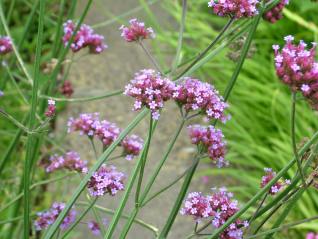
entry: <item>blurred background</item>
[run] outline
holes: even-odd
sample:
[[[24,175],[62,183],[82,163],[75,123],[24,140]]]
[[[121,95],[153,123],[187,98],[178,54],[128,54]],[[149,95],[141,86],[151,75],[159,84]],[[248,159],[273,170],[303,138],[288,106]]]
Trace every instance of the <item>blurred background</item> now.
[[[203,159],[191,185],[189,191],[199,191],[207,193],[214,187],[226,186],[232,192],[242,205],[259,190],[264,167],[271,167],[277,172],[292,159],[289,118],[290,112],[290,91],[276,76],[274,66],[272,44],[284,45],[283,36],[294,35],[296,40],[304,40],[309,43],[318,40],[318,4],[309,0],[293,1],[284,9],[284,18],[273,24],[263,20],[259,26],[250,51],[232,94],[229,99],[231,119],[224,125],[219,124],[223,131],[228,144],[227,159],[230,163],[230,167],[219,169],[212,165],[209,159]],[[179,25],[182,9],[182,2],[175,0],[95,0],[84,22],[92,27],[100,34],[104,35],[109,48],[100,55],[88,55],[85,51],[68,57],[71,63],[67,63],[60,74],[67,77],[74,87],[74,98],[98,95],[109,92],[122,89],[138,70],[153,67],[139,45],[127,43],[121,39],[119,27],[132,18],[137,18],[154,28],[157,36],[155,40],[146,42],[153,55],[157,58],[163,69],[170,70],[177,47]],[[84,112],[100,112],[102,118],[116,123],[123,129],[137,114],[131,110],[134,102],[123,94],[109,98],[91,102],[58,103],[58,114],[52,125],[54,129],[48,138],[48,142],[40,150],[41,159],[61,150],[74,150],[80,153],[81,158],[93,163],[94,155],[88,140],[75,134],[66,134],[68,117],[75,117]],[[185,28],[181,62],[186,62],[208,46],[228,20],[213,15],[211,9],[207,7],[207,0],[189,1]],[[218,45],[202,67],[192,72],[192,76],[212,84],[222,93],[231,76],[246,36],[244,32],[236,41],[223,45]],[[32,7],[37,1],[23,0],[3,1],[3,8],[13,39],[17,43],[23,38],[19,51],[28,68],[32,69],[36,44],[37,18],[31,19],[33,25],[28,32],[24,33],[24,27],[29,18]],[[181,119],[177,113],[178,107],[169,101],[162,113],[151,147],[145,173],[146,178],[152,173],[153,166],[160,160]],[[191,165],[195,152],[185,128],[156,183],[153,192],[158,190],[181,174]],[[19,194],[23,163],[25,156],[25,138],[22,134],[20,142],[10,153],[10,158],[1,176],[0,187],[0,204],[3,205]],[[32,212],[44,210],[54,201],[66,201],[79,181],[79,177],[73,177],[52,184],[35,188],[32,192],[34,204]],[[177,183],[160,197],[154,200],[141,210],[137,218],[162,228],[180,188],[181,183]],[[5,109],[22,122],[23,116],[30,109],[19,96],[16,86],[8,79],[8,74],[2,66],[0,72],[0,88],[5,94],[0,100],[0,107]],[[318,129],[317,115],[306,102],[300,102],[297,106],[296,126],[297,130],[297,141],[300,145]],[[59,13],[59,0],[48,1],[45,27],[43,61],[43,71],[52,58],[51,49]],[[318,193],[313,187],[305,193],[284,223],[292,222],[317,215],[318,209]],[[9,146],[16,135],[16,128],[4,119],[0,117],[0,157],[7,155]],[[192,218],[179,215],[168,238],[184,238],[193,231],[194,224]],[[318,231],[318,223],[313,221],[275,234],[275,238],[305,238],[305,234],[310,231]],[[0,224],[2,235],[14,235],[10,238],[20,238],[22,220],[13,223]],[[154,238],[153,233],[134,223],[128,238]],[[104,196],[97,204],[115,210],[122,192],[115,197]],[[135,162],[121,159],[113,162],[117,168],[129,174]],[[0,214],[0,221],[22,213],[22,207],[16,206],[7,209]],[[70,238],[86,238],[90,233],[85,225],[79,225]],[[145,139],[147,134],[148,120],[146,119],[133,131]],[[23,75],[20,68],[14,66],[11,73],[18,84],[23,84]],[[87,1],[79,0],[74,11],[73,19],[78,19]],[[45,174],[43,168],[37,167],[34,173],[34,183],[39,179],[53,177]],[[125,214],[129,214],[134,204],[133,199],[124,210]],[[275,217],[264,225],[264,229],[270,229]],[[285,177],[290,178],[295,174],[295,167]],[[114,237],[117,238],[124,221],[118,227]],[[30,97],[28,86],[24,86],[26,96]],[[65,13],[64,21],[72,16]],[[204,123],[195,119],[190,123]],[[111,214],[105,214],[105,218],[111,219]],[[43,72],[43,81],[48,79]],[[12,61],[9,57],[2,61]],[[0,35],[4,35],[3,27]],[[251,215],[252,210],[245,215]]]

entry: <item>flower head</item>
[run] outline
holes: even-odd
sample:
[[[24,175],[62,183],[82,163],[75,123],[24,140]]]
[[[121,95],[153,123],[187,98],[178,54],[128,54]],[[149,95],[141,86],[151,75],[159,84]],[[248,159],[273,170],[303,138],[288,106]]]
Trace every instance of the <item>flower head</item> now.
[[[90,194],[95,197],[99,196],[103,196],[103,195],[108,193],[112,196],[113,196],[119,191],[120,191],[124,190],[124,186],[123,181],[125,177],[125,176],[122,172],[118,172],[114,166],[107,166],[104,164],[93,174],[88,183],[88,189]]]
[[[264,170],[265,174],[262,178],[261,183],[261,188],[265,187],[276,175],[276,171],[275,173],[271,168],[265,168]],[[271,187],[269,191],[269,194],[274,195],[278,193],[286,184],[290,184],[290,180],[284,180],[286,181],[281,180],[279,181],[278,181],[272,186]]]
[[[10,38],[11,37],[5,36],[0,36],[0,55],[4,55],[11,52],[13,49],[12,42]]]
[[[166,78],[163,78],[160,73],[158,73],[153,70],[149,69],[145,69],[140,71],[135,74],[135,76],[127,86],[126,86],[124,94],[135,98],[135,102],[133,110],[138,110],[145,106],[151,110],[153,119],[157,120],[160,115],[159,111],[163,106],[165,101],[169,100],[172,96],[175,86],[173,82]]]
[[[89,47],[90,53],[98,54],[105,50],[107,46],[104,42],[104,37],[101,35],[95,33],[93,29],[89,26],[84,24],[82,24],[76,34],[72,43],[71,43],[70,47],[73,52],[76,52],[82,49],[82,48]],[[68,20],[68,21],[64,23],[64,31],[63,42],[66,47],[68,44],[76,28],[76,24],[71,20]]]
[[[207,83],[202,82],[196,79],[189,78],[185,78],[183,82],[179,85],[175,87],[175,90],[173,94],[173,97],[178,104],[184,107],[187,112],[192,111],[198,110],[204,114],[210,119],[216,119],[220,120],[224,122],[229,118],[225,116],[224,111],[228,106],[228,104],[224,102],[222,97],[221,97],[216,89],[211,85]]]
[[[316,234],[313,232],[309,232],[308,234],[307,232],[306,239],[318,239],[318,234]]]
[[[196,125],[190,125],[188,128],[191,141],[194,144],[203,146],[203,150],[208,153],[209,158],[210,158],[216,163],[218,167],[222,167],[228,165],[228,162],[224,160],[226,149],[226,142],[223,141],[224,136],[221,130],[217,129],[216,129],[212,126],[204,127],[206,126]]]
[[[48,102],[48,106],[46,111],[45,114],[47,117],[53,117],[55,114],[56,110],[55,101],[51,99],[49,99]]]
[[[97,236],[101,235],[101,229],[99,224],[95,221],[92,220],[88,222],[87,225],[88,227],[91,231],[93,235]],[[104,226],[108,224],[108,221],[105,217],[103,220],[103,225],[101,226]]]
[[[123,25],[120,28],[121,32],[122,30],[121,36],[128,42],[139,41],[144,39],[148,39],[155,38],[155,34],[152,28],[150,27],[146,28],[144,23],[142,22],[140,22],[136,19],[132,19],[129,21],[130,25],[130,26],[127,27]]]
[[[205,218],[209,217],[213,215],[212,209],[208,200],[202,193],[198,192],[193,192],[188,194],[188,196],[184,203],[184,207],[181,209],[180,213],[183,215],[190,215],[194,217],[196,219]]]
[[[62,86],[61,85],[60,91],[64,96],[68,97],[72,96],[72,95],[74,92],[72,84],[70,81],[66,80],[66,82],[65,80]]]
[[[70,151],[65,154],[60,156],[56,154],[50,157],[49,162],[45,167],[47,172],[51,172],[64,168],[69,170],[73,170],[78,172],[87,173],[88,170],[87,165],[87,161],[84,161],[80,159],[80,155],[76,152],[74,151]]]
[[[264,19],[271,23],[274,23],[281,19],[283,17],[282,12],[285,5],[289,4],[289,0],[282,0],[279,2],[274,6],[263,14],[263,19]]]
[[[135,156],[139,155],[140,152],[143,146],[143,141],[140,137],[136,135],[131,135],[133,136],[128,136],[121,142],[121,146],[122,146],[124,150],[124,154],[126,155],[126,159],[129,160],[133,159]]]
[[[68,130],[69,134],[70,132],[79,131],[80,133],[80,135],[86,135],[90,137],[93,137],[95,133],[95,126],[99,120],[99,113],[81,113],[78,118],[74,119],[75,118],[70,118],[68,122]]]
[[[52,224],[53,224],[61,212],[65,207],[65,203],[54,202],[56,203],[53,203],[50,209],[46,211],[37,213],[38,216],[34,223],[35,229],[38,231],[46,229]],[[64,219],[60,226],[60,228],[64,230],[67,228],[75,221],[76,217],[76,211],[72,208]]]
[[[257,5],[261,2],[258,0],[210,0],[208,4],[208,6],[212,8],[214,13],[220,16],[231,16],[237,18],[247,17],[251,17],[256,15],[258,14]]]

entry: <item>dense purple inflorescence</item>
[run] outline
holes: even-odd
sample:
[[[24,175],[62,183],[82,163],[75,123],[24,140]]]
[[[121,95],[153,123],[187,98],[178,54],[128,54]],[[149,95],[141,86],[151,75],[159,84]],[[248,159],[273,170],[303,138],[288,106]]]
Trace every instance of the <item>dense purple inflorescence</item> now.
[[[265,168],[264,170],[265,174],[262,178],[260,186],[261,186],[261,188],[265,187],[276,175],[276,171],[275,173],[271,168]],[[285,180],[285,182],[281,181],[277,181],[273,186],[272,185],[269,191],[269,194],[274,195],[278,193],[285,185],[290,183],[290,181],[289,180]]]
[[[65,80],[63,84],[60,89],[60,91],[63,95],[68,97],[72,96],[72,95],[74,92],[72,84],[69,80]]]
[[[208,156],[215,162],[218,167],[222,167],[228,165],[228,162],[224,159],[226,151],[226,142],[223,140],[224,136],[221,130],[220,129],[216,129],[212,126],[190,125],[188,128],[192,144],[195,144],[199,146],[203,146],[203,152],[207,152]]]
[[[93,174],[88,183],[88,189],[90,194],[95,197],[99,196],[103,196],[103,195],[108,193],[112,196],[113,196],[119,191],[120,191],[124,190],[124,186],[123,181],[125,177],[124,173],[120,172],[118,172],[114,166],[106,166],[106,164],[104,164]]]
[[[151,69],[145,69],[136,73],[134,77],[130,82],[125,88],[124,94],[135,98],[133,110],[140,110],[144,106],[150,109],[152,113],[152,119],[158,120],[160,116],[159,110],[163,108],[164,102],[172,98],[172,95],[175,87],[174,83],[167,78],[162,77],[161,74]]]
[[[306,238],[307,239],[318,239],[318,234],[313,233],[315,232],[309,232],[311,233],[307,233]]]
[[[143,146],[143,141],[140,137],[136,135],[131,135],[133,136],[128,136],[121,142],[121,146],[122,146],[124,150],[124,154],[126,155],[126,159],[128,160],[132,160],[135,156],[139,155],[140,152]]]
[[[87,223],[88,228],[89,228],[93,235],[98,236],[102,235],[101,234],[101,228],[100,226],[96,221],[92,220]],[[105,218],[103,218],[102,223],[103,225],[101,226],[104,226],[108,224],[108,220]]]
[[[48,106],[46,111],[45,114],[47,117],[53,117],[55,114],[56,110],[55,101],[51,99],[49,99],[48,102]]]
[[[285,39],[286,43],[282,50],[279,52],[280,47],[277,45],[272,45],[275,52],[275,65],[277,74],[285,84],[289,85],[293,92],[301,91],[304,96],[310,103],[314,109],[318,110],[318,64],[315,60],[316,43],[312,43],[313,47],[308,50],[306,49],[307,45],[304,41],[300,41],[298,45],[293,44],[294,36],[287,36],[283,39]]]
[[[281,0],[280,2],[270,9],[263,14],[263,18],[269,22],[274,23],[281,19],[283,17],[282,12],[284,8],[288,3],[289,5],[289,0]]]
[[[13,49],[12,42],[10,38],[11,37],[5,36],[0,36],[0,55],[4,55],[11,52]]]
[[[229,16],[237,18],[247,17],[251,17],[256,15],[258,14],[257,5],[261,2],[258,0],[210,0],[208,4],[208,6],[212,8],[214,13],[220,16]]]
[[[183,215],[189,215],[193,216],[196,220],[198,220],[202,218],[206,218],[212,216],[213,214],[211,206],[206,196],[205,196],[200,192],[193,192],[189,193],[187,198],[185,201],[184,206],[181,210],[180,213]]]
[[[46,229],[52,224],[53,224],[61,212],[65,207],[65,203],[54,202],[56,203],[53,203],[50,209],[46,211],[38,213],[38,216],[34,223],[35,229],[38,231]],[[75,221],[76,217],[76,211],[72,208],[64,219],[60,226],[60,228],[64,230],[68,227]]]
[[[150,27],[146,28],[144,23],[142,22],[140,22],[136,19],[132,19],[129,21],[130,25],[130,26],[127,27],[123,25],[120,28],[121,32],[122,31],[121,35],[125,41],[126,40],[128,42],[140,41],[144,39],[148,39],[155,38],[155,34],[152,28]]]
[[[65,155],[58,155],[56,154],[50,157],[49,162],[45,167],[45,168],[47,172],[51,172],[55,171],[59,169],[65,169],[72,170],[83,173],[87,173],[88,170],[87,165],[87,161],[84,161],[80,159],[80,155],[76,152],[72,151],[68,151]]]
[[[186,112],[198,110],[204,114],[210,119],[216,119],[220,120],[224,122],[229,118],[224,115],[224,111],[228,106],[228,104],[224,102],[222,97],[221,97],[216,89],[211,85],[207,83],[199,81],[200,80],[189,78],[185,78],[183,82],[179,85],[175,87],[175,90],[173,94],[173,97],[177,103],[185,108]]]
[[[82,24],[76,34],[72,43],[71,43],[70,47],[73,52],[76,52],[82,49],[82,48],[89,47],[90,53],[98,54],[105,50],[107,46],[104,42],[104,36],[95,33],[93,29],[89,26],[84,24]],[[63,40],[64,46],[67,46],[68,42],[70,41],[73,34],[76,28],[76,24],[71,20],[69,20],[63,25],[64,27],[64,33]]]

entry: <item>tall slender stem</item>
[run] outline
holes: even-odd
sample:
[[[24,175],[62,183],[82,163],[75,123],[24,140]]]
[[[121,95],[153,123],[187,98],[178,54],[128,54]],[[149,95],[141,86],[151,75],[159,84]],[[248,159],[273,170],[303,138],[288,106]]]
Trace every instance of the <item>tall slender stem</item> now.
[[[295,157],[297,161],[297,165],[304,187],[306,184],[306,182],[301,165],[301,163],[297,150],[296,142],[295,125],[296,104],[296,92],[292,92],[291,107],[291,117],[290,121],[291,123],[291,136],[293,152]]]
[[[36,124],[36,112],[38,100],[38,94],[37,94],[39,86],[40,74],[40,67],[43,38],[44,15],[45,13],[45,0],[41,0],[40,3],[40,9],[38,30],[37,43],[35,58],[34,71],[34,76],[32,92],[31,111],[29,121],[29,129],[33,129]],[[32,134],[28,135],[26,155],[24,166],[24,202],[23,200],[24,206],[24,229],[23,231],[24,239],[29,239],[30,222],[29,218],[30,214],[30,190],[29,192],[30,182],[31,164],[33,155],[35,149],[34,144],[35,140],[35,136]]]
[[[162,74],[163,74],[163,70],[162,72],[160,65],[159,67],[159,64],[149,51],[141,39],[139,42],[139,43],[141,47],[144,51],[152,63],[158,71]]]

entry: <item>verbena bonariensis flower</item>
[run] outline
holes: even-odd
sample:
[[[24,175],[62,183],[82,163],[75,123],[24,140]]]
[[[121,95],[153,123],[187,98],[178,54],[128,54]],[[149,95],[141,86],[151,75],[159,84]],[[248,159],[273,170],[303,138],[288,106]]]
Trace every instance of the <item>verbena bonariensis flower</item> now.
[[[61,85],[60,91],[64,96],[68,97],[72,96],[72,95],[74,92],[72,84],[70,81],[66,80],[66,82],[65,80],[62,86]]]
[[[87,165],[87,161],[84,161],[80,159],[80,155],[76,152],[72,151],[68,151],[65,155],[58,155],[56,154],[50,157],[49,161],[50,161],[48,165],[45,166],[47,172],[52,172],[56,170],[65,168],[65,169],[77,171],[78,172],[87,173],[88,170]]]
[[[260,183],[261,188],[265,187],[276,175],[276,171],[275,173],[271,168],[264,168],[265,175],[262,177],[261,184]],[[284,183],[282,180],[278,180],[273,186],[272,185],[269,191],[269,194],[274,195],[278,193],[286,184],[290,184],[290,182],[289,180],[285,180]]]
[[[239,210],[238,204],[237,200],[232,200],[233,194],[229,192],[228,193],[226,188],[220,188],[219,190],[215,189],[214,193],[210,196],[206,197],[210,203],[213,212],[213,216],[212,225],[216,228],[220,227],[231,217]],[[225,229],[220,235],[220,239],[239,239],[243,238],[243,228],[248,227],[248,222],[244,220],[244,222],[239,219],[237,219],[234,223],[230,224],[228,228]]]
[[[80,132],[80,135],[86,135],[89,137],[93,137],[94,135],[97,122],[99,123],[99,113],[83,113],[79,115],[79,117],[75,119],[71,117],[68,122],[68,133],[78,131]]]
[[[136,135],[131,135],[133,136],[128,136],[121,142],[121,146],[122,146],[124,150],[124,154],[126,155],[126,159],[128,160],[132,160],[135,156],[139,155],[140,152],[143,146],[143,141],[140,137]]]
[[[89,47],[90,53],[98,54],[105,50],[107,46],[104,42],[104,36],[95,33],[93,29],[89,26],[84,24],[82,24],[79,29],[75,36],[73,41],[70,46],[71,50],[74,52],[76,52],[82,49],[82,48]],[[63,42],[66,47],[69,41],[70,41],[74,31],[76,27],[76,24],[71,20],[69,20],[63,24],[64,28],[64,31]]]
[[[199,146],[203,146],[203,152],[207,152],[210,159],[212,159],[214,163],[215,162],[218,167],[222,167],[228,165],[228,162],[224,160],[226,149],[226,142],[223,140],[224,136],[221,130],[220,129],[216,129],[212,126],[190,125],[188,128],[192,144],[195,144]]]
[[[247,17],[251,17],[258,14],[257,5],[261,2],[258,0],[210,0],[208,4],[208,6],[212,8],[214,13],[220,16],[229,16],[237,18]]]
[[[274,23],[281,19],[283,17],[282,12],[285,5],[289,4],[289,0],[282,0],[273,7],[267,11],[263,14],[263,18],[268,21],[272,23]],[[269,0],[268,1],[269,3]]]
[[[130,82],[125,88],[124,94],[135,98],[135,102],[134,105],[133,110],[138,110],[145,106],[151,110],[153,119],[158,120],[160,116],[159,110],[163,107],[165,101],[169,100],[172,96],[175,86],[173,82],[167,78],[162,77],[161,74],[151,69],[145,69],[136,73],[134,77]]]
[[[103,121],[95,121],[94,128],[94,134],[100,139],[104,146],[105,147],[106,147],[113,143],[113,141],[115,141],[119,134],[120,134],[121,130],[115,123],[112,123],[106,120],[101,120]]]
[[[294,36],[286,36],[285,38],[286,44],[280,52],[278,45],[272,45],[275,52],[275,65],[277,74],[285,84],[289,85],[293,92],[301,91],[302,93],[316,110],[318,109],[318,64],[315,60],[316,43],[311,43],[313,44],[312,48],[308,50],[306,49],[307,45],[304,41],[300,41],[298,45],[293,44]]]
[[[202,193],[198,192],[193,192],[189,193],[187,198],[184,203],[184,207],[179,212],[183,215],[189,215],[193,216],[196,220],[209,217],[213,215],[212,209],[208,200],[206,196],[202,195]]]
[[[120,28],[121,32],[122,30],[121,36],[128,42],[139,41],[144,39],[148,39],[155,38],[155,34],[152,28],[150,27],[146,28],[144,23],[142,22],[140,22],[136,19],[132,19],[129,21],[130,25],[130,26],[127,27],[123,25]]]
[[[93,174],[88,183],[88,189],[90,194],[95,197],[99,196],[103,196],[103,195],[108,193],[112,196],[113,196],[119,191],[124,190],[124,186],[123,181],[125,177],[124,173],[117,171],[115,167],[113,166],[106,166],[106,164],[104,164]]]
[[[54,100],[50,99],[48,101],[48,106],[46,111],[45,114],[47,117],[53,117],[55,114],[56,109],[55,102]]]
[[[318,239],[318,234],[313,233],[315,232],[309,232],[311,233],[307,233],[306,238],[307,239]]]
[[[12,41],[11,41],[10,37],[6,36],[0,36],[0,55],[4,55],[11,52],[13,49],[12,45]]]
[[[88,227],[91,231],[93,235],[97,236],[101,235],[101,229],[99,224],[95,221],[92,220],[88,222],[87,225]],[[102,223],[104,224],[102,225],[106,225],[108,224],[108,220],[105,218],[104,218]]]
[[[54,202],[56,203],[53,203],[50,209],[46,211],[38,213],[38,216],[34,223],[35,229],[38,231],[46,229],[52,224],[53,224],[63,209],[64,209],[65,205],[64,203]],[[64,230],[68,227],[75,221],[76,217],[76,211],[72,208],[64,219],[60,226],[60,228]]]
[[[187,112],[191,111],[198,110],[204,114],[210,119],[216,119],[220,120],[224,122],[229,118],[224,115],[224,111],[228,106],[228,104],[224,102],[222,97],[221,97],[216,89],[211,85],[207,83],[199,81],[200,80],[189,78],[185,78],[183,82],[179,85],[175,87],[175,90],[173,94],[173,97],[178,104],[184,107]]]

